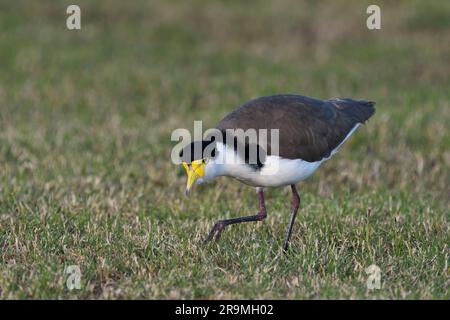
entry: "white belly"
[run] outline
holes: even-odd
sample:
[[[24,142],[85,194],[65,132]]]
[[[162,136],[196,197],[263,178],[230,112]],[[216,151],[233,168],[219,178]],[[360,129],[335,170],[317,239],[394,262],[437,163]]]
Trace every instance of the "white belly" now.
[[[265,164],[261,170],[255,170],[246,166],[242,166],[236,167],[230,175],[232,175],[237,179],[242,182],[249,185],[259,187],[274,187],[295,184],[309,177],[320,165],[324,160],[313,162],[309,162],[299,159],[294,160],[286,159],[282,159],[277,156],[269,156],[266,160]]]

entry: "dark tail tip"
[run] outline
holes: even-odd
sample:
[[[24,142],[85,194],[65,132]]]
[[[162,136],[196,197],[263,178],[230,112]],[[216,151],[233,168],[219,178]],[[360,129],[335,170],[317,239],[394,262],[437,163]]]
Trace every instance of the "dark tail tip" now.
[[[365,106],[365,108],[361,108],[361,112],[362,111],[360,116],[362,121],[363,122],[367,121],[375,112],[376,110],[375,105],[377,104],[373,101],[361,101],[361,106]]]
[[[339,98],[335,99],[328,100],[331,102],[349,117],[353,119],[356,122],[364,123],[367,120],[375,113],[375,102],[366,100],[356,100],[349,98]]]

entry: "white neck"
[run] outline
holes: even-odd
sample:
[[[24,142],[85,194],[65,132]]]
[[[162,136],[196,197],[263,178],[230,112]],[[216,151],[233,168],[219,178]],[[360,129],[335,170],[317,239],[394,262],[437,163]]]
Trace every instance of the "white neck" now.
[[[230,148],[226,145],[222,143],[218,142],[216,145],[216,153],[214,158],[209,160],[205,167],[205,176],[199,179],[199,183],[207,182],[219,176],[225,176],[232,175],[234,169],[238,163],[237,155],[234,149]]]

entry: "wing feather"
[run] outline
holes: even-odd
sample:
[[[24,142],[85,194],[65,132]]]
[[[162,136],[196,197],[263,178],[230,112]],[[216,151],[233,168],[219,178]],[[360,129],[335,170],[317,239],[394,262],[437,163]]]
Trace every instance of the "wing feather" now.
[[[279,156],[290,159],[301,159],[312,162],[328,157],[335,148],[341,143],[356,124],[365,122],[375,112],[374,103],[363,100],[341,99],[326,100],[324,101],[299,95],[277,95],[258,98],[250,101],[241,106],[229,114],[218,123],[217,128],[223,131],[227,129],[268,129],[267,154],[271,156],[273,147],[270,135],[270,129],[279,129]]]

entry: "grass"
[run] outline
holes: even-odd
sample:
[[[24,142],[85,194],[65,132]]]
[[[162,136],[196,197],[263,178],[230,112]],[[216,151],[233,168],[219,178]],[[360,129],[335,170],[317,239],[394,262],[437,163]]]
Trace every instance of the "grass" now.
[[[254,298],[449,299],[449,258],[450,106],[448,1],[432,1],[426,6],[420,1],[378,2],[382,11],[382,30],[370,31],[365,28],[367,2],[231,1],[155,2],[78,1],[82,11],[82,31],[65,30],[65,10],[69,1],[18,1],[0,3],[0,237],[0,295],[2,299],[39,298],[101,299],[108,298],[195,299]],[[262,223],[232,226],[225,230],[220,242],[204,247],[199,243],[218,219],[254,213],[258,205],[254,190],[224,177],[209,185],[196,188],[189,199],[182,196],[185,180],[183,169],[170,163],[171,131],[180,127],[192,129],[193,121],[202,119],[205,127],[212,126],[234,107],[254,97],[291,91],[317,97],[350,96],[378,101],[376,115],[348,141],[339,153],[299,187],[302,201],[289,256],[279,255],[289,214],[289,189],[270,189],[267,193],[268,218]],[[78,264],[82,272],[81,290],[67,290],[64,267]],[[381,268],[381,290],[367,290],[365,269],[373,263]]]

